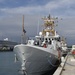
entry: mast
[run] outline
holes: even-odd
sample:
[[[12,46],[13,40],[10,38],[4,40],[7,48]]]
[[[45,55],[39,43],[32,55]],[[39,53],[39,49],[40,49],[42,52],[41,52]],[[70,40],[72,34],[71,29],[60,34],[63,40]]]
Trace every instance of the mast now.
[[[25,36],[26,30],[24,28],[24,16],[23,14],[22,23],[22,32],[21,43],[24,43],[25,41]]]
[[[47,32],[50,34],[48,35],[55,36],[55,31],[54,26],[55,28],[55,22],[54,21],[58,18],[52,18],[50,15],[50,13],[48,17],[41,18],[45,21],[44,22],[45,30],[44,28],[42,32],[45,37],[46,33]]]
[[[26,32],[24,28],[24,14],[23,16],[23,21],[22,30],[24,36]]]
[[[23,16],[23,20],[22,31],[25,31],[24,30],[24,14]],[[25,32],[23,32],[23,33],[24,33]]]

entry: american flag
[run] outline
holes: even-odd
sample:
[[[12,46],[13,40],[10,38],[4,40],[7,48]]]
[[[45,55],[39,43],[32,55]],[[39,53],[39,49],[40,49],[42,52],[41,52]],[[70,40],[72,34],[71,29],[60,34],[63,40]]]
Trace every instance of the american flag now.
[[[23,27],[23,32],[26,33],[26,31]]]
[[[24,35],[26,32],[26,30],[24,28],[24,14],[23,17],[23,29]]]

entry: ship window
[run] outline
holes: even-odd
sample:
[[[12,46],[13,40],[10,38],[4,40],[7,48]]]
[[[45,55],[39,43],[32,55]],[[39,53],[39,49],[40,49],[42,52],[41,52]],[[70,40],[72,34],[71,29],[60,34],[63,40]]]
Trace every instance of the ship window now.
[[[49,44],[51,44],[51,39],[49,37]]]
[[[46,37],[45,40],[46,44],[48,41]]]
[[[60,42],[60,37],[56,38],[55,39],[55,40]]]
[[[47,38],[44,39],[47,40]]]
[[[53,37],[52,40],[54,40]]]
[[[50,38],[49,39],[50,41]]]
[[[41,41],[41,38],[40,39]]]

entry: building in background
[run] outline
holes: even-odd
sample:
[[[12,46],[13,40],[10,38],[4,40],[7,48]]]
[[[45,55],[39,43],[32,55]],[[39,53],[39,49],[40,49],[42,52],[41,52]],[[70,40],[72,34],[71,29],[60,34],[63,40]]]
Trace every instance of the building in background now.
[[[13,42],[8,40],[8,38],[7,38],[3,40],[0,40],[0,51],[9,51],[7,50],[12,51],[14,47],[14,46],[18,44],[17,42]]]

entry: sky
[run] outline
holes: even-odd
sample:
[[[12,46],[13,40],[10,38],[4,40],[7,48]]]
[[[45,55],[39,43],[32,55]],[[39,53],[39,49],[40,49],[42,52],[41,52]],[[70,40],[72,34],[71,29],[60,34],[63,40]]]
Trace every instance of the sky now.
[[[21,41],[22,29],[22,15],[26,16],[25,17],[24,22],[25,26],[25,30],[27,31],[26,35],[30,37],[32,37],[36,35],[37,35],[38,30],[37,27],[38,29],[38,24],[40,25],[39,30],[39,32],[42,28],[43,22],[41,18],[45,16],[48,16],[50,13],[52,17],[58,17],[58,27],[56,27],[57,32],[61,35],[59,36],[64,36],[66,39],[68,45],[70,45],[75,44],[75,0],[0,0],[0,40],[2,40],[6,38],[7,38],[11,41],[21,42],[19,41]],[[62,21],[61,19],[62,17]]]

